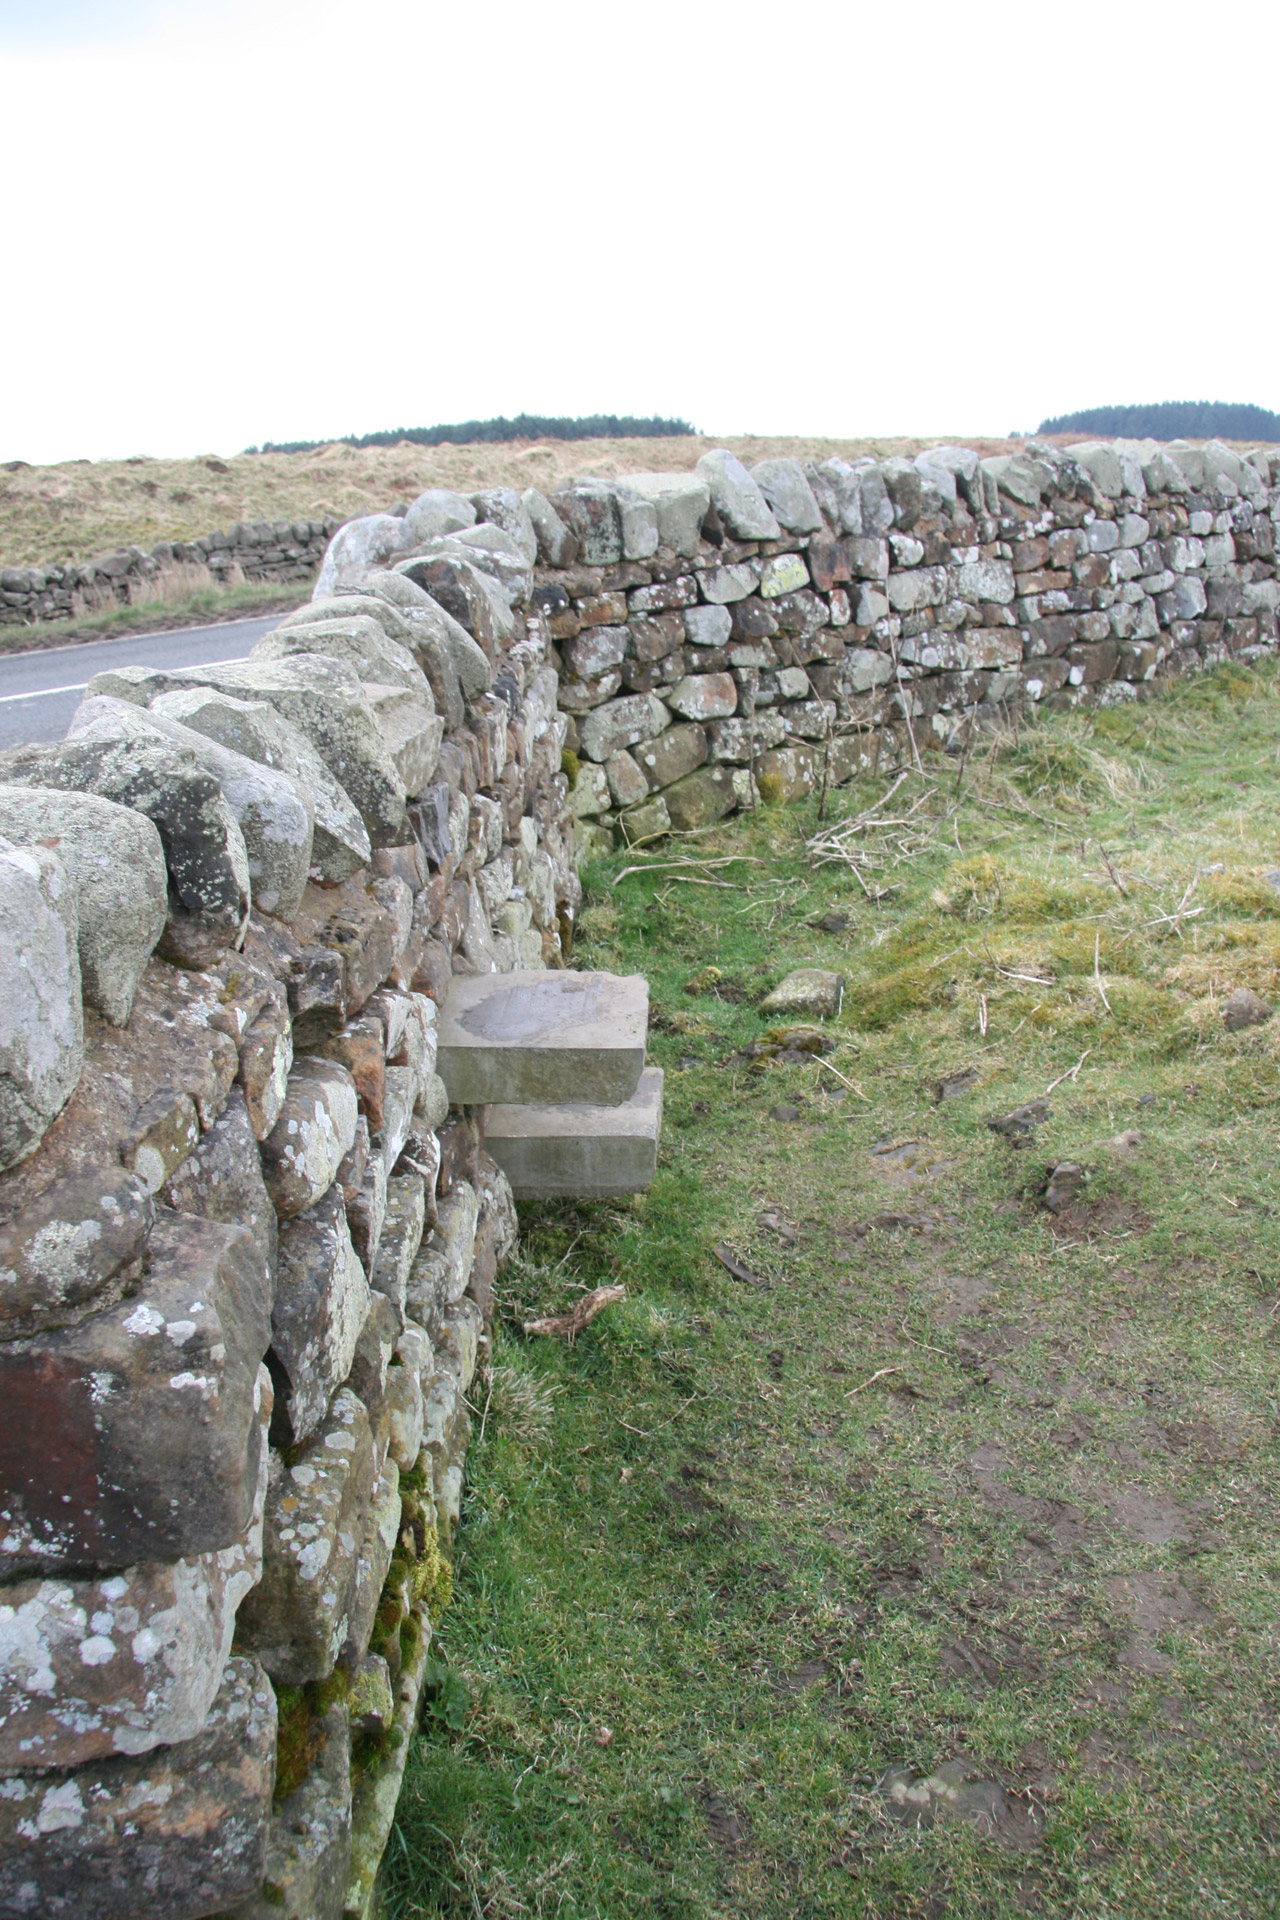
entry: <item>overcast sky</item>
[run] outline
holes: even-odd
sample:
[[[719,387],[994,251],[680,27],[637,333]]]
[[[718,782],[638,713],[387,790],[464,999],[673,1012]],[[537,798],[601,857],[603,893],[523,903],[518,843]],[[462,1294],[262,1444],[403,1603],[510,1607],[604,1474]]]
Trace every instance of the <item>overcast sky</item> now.
[[[691,0],[440,3],[425,0],[0,0],[0,372],[0,461],[237,451],[250,444],[516,413],[678,413],[709,433],[1002,434],[1079,405],[1205,397],[1280,406],[1274,194],[1276,11],[1134,3],[839,4],[790,8]]]

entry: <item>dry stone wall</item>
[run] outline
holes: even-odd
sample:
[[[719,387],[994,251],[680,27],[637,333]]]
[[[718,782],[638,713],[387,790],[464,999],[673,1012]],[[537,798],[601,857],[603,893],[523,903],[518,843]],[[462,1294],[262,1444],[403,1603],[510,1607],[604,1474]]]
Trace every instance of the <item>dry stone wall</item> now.
[[[749,472],[725,449],[708,452],[691,473],[578,479],[556,493],[425,494],[407,513],[349,521],[331,543],[316,592],[357,585],[369,567],[390,566],[415,577],[494,547],[496,525],[506,536],[508,567],[532,566],[532,599],[556,652],[580,848],[604,848],[704,825],[740,807],[797,796],[931,749],[955,750],[1018,701],[1053,706],[1137,699],[1157,674],[1179,674],[1275,646],[1280,589],[1274,562],[1280,507],[1280,451],[1182,443],[1086,442],[1067,448],[1029,439],[1017,453],[985,458],[962,446],[937,446],[910,460],[766,460]]]
[[[109,596],[126,605],[164,570],[180,563],[206,568],[217,582],[228,583],[236,579],[267,582],[310,581],[318,569],[329,541],[342,523],[331,518],[302,522],[243,522],[188,541],[164,541],[148,550],[135,545],[80,562],[52,562],[37,566],[0,567],[0,625],[22,625],[69,618]]]
[[[556,967],[579,899],[555,673],[545,632],[516,580],[476,569],[444,606],[403,574],[371,574],[362,590],[299,607],[244,663],[197,672],[120,671],[93,681],[64,741],[0,756],[0,1916],[279,1916],[323,1920],[369,1913],[426,1672],[433,1621],[447,1599],[470,1421],[467,1398],[488,1337],[495,1278],[517,1230],[510,1186],[483,1148],[483,1109],[454,1107],[436,1070],[437,1012],[456,974]]]

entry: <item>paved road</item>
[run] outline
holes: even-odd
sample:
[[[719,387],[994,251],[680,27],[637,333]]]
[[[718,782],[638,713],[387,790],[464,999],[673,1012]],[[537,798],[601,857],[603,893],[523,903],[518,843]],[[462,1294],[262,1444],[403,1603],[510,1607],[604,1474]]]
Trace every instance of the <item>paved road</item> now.
[[[197,667],[241,659],[282,616],[270,617],[101,641],[0,657],[0,749],[24,743],[62,739],[90,676],[110,668],[135,665],[172,668]]]

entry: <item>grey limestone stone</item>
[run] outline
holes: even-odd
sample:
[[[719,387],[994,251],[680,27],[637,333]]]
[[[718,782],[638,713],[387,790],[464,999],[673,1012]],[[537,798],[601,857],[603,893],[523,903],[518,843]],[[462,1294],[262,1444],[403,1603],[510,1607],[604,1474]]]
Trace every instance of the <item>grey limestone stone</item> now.
[[[430,687],[410,646],[387,634],[383,625],[371,616],[354,614],[319,621],[283,622],[253,645],[250,659],[269,660],[319,655],[340,661],[351,667],[362,681],[401,685],[430,701]]]
[[[285,1411],[294,1443],[308,1439],[323,1421],[333,1394],[348,1375],[369,1308],[370,1287],[352,1244],[341,1189],[335,1185],[312,1208],[285,1222],[280,1231],[276,1289],[272,1317],[272,1350],[287,1380]]]
[[[151,704],[151,711],[250,759],[285,774],[308,802],[313,818],[312,862],[316,871],[326,882],[339,883],[370,861],[370,839],[355,805],[303,734],[265,701],[246,701],[208,687],[192,687],[161,694]]]
[[[369,573],[402,554],[419,536],[411,525],[407,516],[403,519],[387,514],[375,514],[348,521],[332,538],[326,551],[312,595],[317,600],[327,598],[339,587],[362,587]]]
[[[83,1064],[84,1044],[75,884],[57,854],[41,846],[17,847],[0,838],[0,1170],[14,1166],[33,1151],[78,1084]]]
[[[803,534],[819,530],[822,526],[822,516],[803,467],[799,461],[788,458],[776,458],[757,463],[750,471],[779,525],[790,533]]]
[[[36,1199],[8,1216],[0,1227],[0,1339],[13,1339],[64,1325],[117,1298],[144,1252],[155,1214],[151,1194],[139,1176],[111,1163],[51,1182]]]
[[[658,543],[686,557],[694,557],[698,551],[701,527],[710,503],[710,489],[705,480],[695,474],[633,473],[626,476],[626,487],[652,505],[656,516]]]
[[[241,1644],[254,1651],[274,1681],[298,1685],[329,1676],[348,1636],[349,1604],[371,1499],[377,1477],[369,1417],[359,1398],[345,1387],[339,1390],[320,1429],[288,1467],[277,1453],[271,1457],[264,1530],[263,1579],[242,1605],[236,1634]]]
[[[169,880],[169,914],[161,944],[164,953],[186,964],[206,965],[238,937],[250,908],[249,865],[243,835],[216,778],[197,759],[194,752],[154,737],[148,740],[122,738],[68,740],[54,745],[19,747],[0,757],[0,784],[94,793],[149,816],[160,832]]]
[[[288,1219],[314,1205],[329,1189],[355,1140],[359,1099],[350,1073],[336,1062],[310,1057],[297,1061],[289,1076],[285,1100],[275,1126],[262,1145],[263,1172],[267,1188],[280,1220]]]
[[[57,853],[72,880],[77,904],[77,944],[83,1000],[116,1026],[127,1025],[138,981],[164,929],[167,912],[167,883],[163,845],[154,823],[139,812],[94,795],[36,788],[0,787],[0,835],[19,845],[39,841]]]
[[[489,523],[499,528],[514,540],[527,566],[532,567],[538,559],[538,535],[524,497],[518,491],[508,488],[490,488],[471,495],[471,503],[476,511],[478,524]]]
[[[475,505],[465,496],[447,489],[431,488],[420,494],[410,506],[404,517],[405,547],[417,545],[433,538],[454,533],[474,524],[478,516]]]
[[[607,702],[587,715],[579,727],[580,750],[590,760],[603,763],[616,751],[627,748],[663,730],[669,720],[668,711],[655,694],[637,694]]]
[[[239,826],[246,851],[253,900],[260,910],[289,921],[297,914],[311,865],[314,817],[308,802],[286,774],[245,757],[166,717],[124,701],[99,696],[86,698],[73,717],[68,730],[68,740],[166,744],[189,753],[216,781]]]
[[[712,502],[724,526],[736,538],[747,540],[778,538],[781,529],[759,485],[739,460],[727,449],[715,449],[703,455],[697,463],[696,472],[707,484]]]
[[[568,566],[576,550],[576,539],[544,494],[536,489],[527,489],[520,498],[534,530],[537,544],[537,557],[546,565],[554,567]]]

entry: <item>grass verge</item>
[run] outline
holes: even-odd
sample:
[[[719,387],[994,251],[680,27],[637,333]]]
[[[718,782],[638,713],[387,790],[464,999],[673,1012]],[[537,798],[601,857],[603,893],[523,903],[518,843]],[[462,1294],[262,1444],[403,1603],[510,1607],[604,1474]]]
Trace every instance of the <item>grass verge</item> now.
[[[388,1916],[758,1916],[1253,1917],[1280,1913],[1277,1889],[1280,1251],[1274,1182],[1280,1019],[1229,1033],[1222,1003],[1240,985],[1273,998],[1280,983],[1280,677],[1268,667],[1167,687],[1140,709],[1049,717],[921,783],[914,775],[848,839],[858,864],[810,865],[816,810],[764,811],[668,852],[619,882],[624,856],[589,869],[579,962],[650,976],[654,1057],[667,1071],[667,1122],[657,1181],[633,1203],[526,1209],[520,1260],[508,1273],[484,1440],[473,1452],[454,1603],[441,1632],[449,1699],[417,1739],[387,1873]],[[838,969],[848,986],[826,1057],[766,1044],[757,998],[798,964]],[[518,1328],[605,1281],[629,1290],[569,1348]],[[1091,1170],[1076,1200],[1055,1217],[1040,1198],[1050,1166],[1066,1159]],[[1039,1098],[1050,1112],[1020,1149],[986,1121]],[[837,796],[826,830],[882,799],[884,783]]]
[[[301,604],[310,595],[308,582],[260,583],[245,581],[225,587],[210,584],[172,598],[152,600],[140,599],[131,604],[103,607],[72,619],[17,626],[0,626],[0,653],[14,653],[43,650],[93,641],[230,621],[283,611]]]

